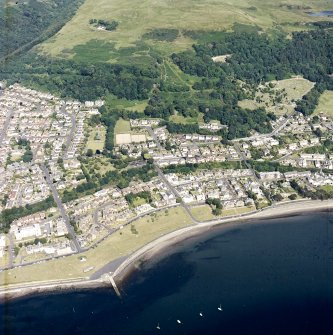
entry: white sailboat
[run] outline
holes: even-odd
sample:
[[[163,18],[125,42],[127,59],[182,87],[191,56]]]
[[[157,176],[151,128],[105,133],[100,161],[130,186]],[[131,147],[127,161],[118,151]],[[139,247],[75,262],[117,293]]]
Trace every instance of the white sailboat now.
[[[203,317],[203,313],[201,312],[198,314],[202,317]]]
[[[177,323],[179,324],[183,323],[179,320],[177,320]]]
[[[223,311],[221,304],[220,304],[218,308],[219,311]]]
[[[158,323],[156,327],[159,331],[161,329],[159,323]]]

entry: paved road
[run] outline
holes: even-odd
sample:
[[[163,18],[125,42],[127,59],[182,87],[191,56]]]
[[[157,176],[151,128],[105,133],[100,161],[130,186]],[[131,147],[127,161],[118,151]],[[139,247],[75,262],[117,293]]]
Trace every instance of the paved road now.
[[[253,140],[257,140],[261,138],[270,137],[271,137],[275,135],[281,131],[288,123],[292,117],[298,114],[297,112],[294,112],[288,116],[286,120],[274,129],[271,133],[265,134],[261,134],[248,137],[233,139],[232,142],[249,141]]]
[[[62,217],[64,220],[66,224],[69,233],[77,251],[77,252],[81,252],[83,250],[82,249],[77,239],[76,235],[72,226],[70,222],[69,216],[67,214],[62,202],[56,189],[52,181],[48,170],[45,165],[42,164],[41,167],[45,177],[45,179],[52,193],[54,199],[58,207]]]
[[[157,146],[159,150],[164,150],[164,149],[160,143],[156,135],[152,129],[152,128],[148,126],[146,127],[145,127],[150,135],[153,139]]]
[[[66,104],[63,104],[60,111],[63,114],[71,118],[72,125],[71,130],[67,138],[65,151],[64,152],[63,158],[67,158],[67,154],[71,144],[73,141],[75,135],[76,127],[76,118],[74,113],[70,114],[66,111]]]
[[[100,227],[104,228],[109,232],[114,232],[114,229],[111,228],[106,225],[103,224],[99,222],[98,217],[98,212],[102,210],[104,208],[110,205],[110,203],[108,203],[100,207],[95,210],[93,216],[94,222],[95,224],[100,226]]]
[[[155,165],[155,167],[157,171],[159,176],[167,186],[172,193],[173,193],[175,197],[181,199],[181,205],[192,219],[194,223],[199,223],[201,222],[197,220],[192,213],[189,207],[182,199],[175,187],[174,188],[164,175],[162,171],[159,167]]]
[[[9,242],[9,254],[8,265],[10,268],[13,267],[13,261],[15,257],[14,252],[14,245],[13,238],[11,234],[8,234]]]
[[[256,174],[254,169],[253,168],[249,163],[246,156],[245,155],[241,149],[238,143],[235,142],[234,145],[234,147],[242,161],[246,166],[248,169],[252,171],[252,174],[254,178],[257,182],[261,184],[261,182],[258,178]]]
[[[14,113],[14,110],[12,109],[10,109],[8,114],[7,114],[5,123],[4,124],[3,128],[0,132],[0,146],[1,146],[4,139],[6,135],[10,122],[11,119]]]
[[[97,280],[103,275],[106,273],[112,273],[126,260],[128,256],[126,255],[124,256],[122,256],[112,261],[104,266],[100,269],[98,270],[90,276],[90,280]]]
[[[181,199],[181,205],[189,215],[193,221],[193,222],[198,223],[200,222],[195,218],[190,210],[190,209],[183,201],[176,188],[171,185],[164,175],[162,171],[157,165],[158,164],[154,164],[155,168],[157,171],[159,176],[167,186],[172,193],[173,193],[175,197]],[[153,139],[157,146],[160,150],[164,150],[157,137],[153,131],[151,127],[145,127]]]

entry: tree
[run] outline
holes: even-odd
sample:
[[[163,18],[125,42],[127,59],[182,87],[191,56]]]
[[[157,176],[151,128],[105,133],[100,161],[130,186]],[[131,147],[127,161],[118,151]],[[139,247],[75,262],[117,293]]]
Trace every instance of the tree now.
[[[283,196],[282,195],[278,193],[278,194],[273,195],[273,197],[272,197],[274,201],[278,201],[279,202],[283,200]]]
[[[88,149],[86,153],[87,158],[88,157],[92,157],[93,155],[93,150],[92,149]]]
[[[33,159],[33,154],[31,150],[29,149],[27,149],[23,155],[22,158],[23,162],[31,162]]]
[[[216,208],[212,210],[212,214],[216,216],[218,216],[222,214],[222,209],[220,208]]]
[[[296,200],[297,199],[297,195],[294,193],[292,194],[287,197],[291,200]]]

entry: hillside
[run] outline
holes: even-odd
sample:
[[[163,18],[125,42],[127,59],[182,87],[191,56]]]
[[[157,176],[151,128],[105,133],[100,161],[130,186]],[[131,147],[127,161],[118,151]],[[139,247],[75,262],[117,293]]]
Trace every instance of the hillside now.
[[[86,0],[71,21],[57,34],[30,52],[0,67],[0,80],[5,80],[8,84],[19,82],[25,85],[50,92],[65,98],[73,98],[83,101],[101,98],[107,100],[102,120],[107,128],[107,139],[105,147],[109,150],[113,145],[114,126],[119,118],[139,118],[143,116],[164,119],[170,133],[198,132],[198,122],[216,120],[229,127],[223,135],[229,139],[247,136],[254,130],[263,133],[271,132],[270,120],[276,117],[272,112],[275,108],[274,104],[283,102],[284,96],[275,94],[268,86],[268,96],[275,95],[275,102],[256,105],[252,110],[238,102],[258,100],[257,89],[261,84],[296,77],[303,77],[309,85],[303,89],[294,85],[292,89],[302,93],[289,96],[293,103],[293,108],[308,116],[314,111],[322,92],[333,89],[332,73],[333,21],[329,18],[320,19],[306,16],[311,4],[274,5],[272,1],[256,7],[264,2],[257,0],[247,1],[239,0],[234,7],[227,5],[235,11],[240,4],[253,12],[254,25],[242,23],[245,19],[243,14],[234,20],[223,21],[226,10],[222,5],[227,2],[185,0],[177,3],[157,1],[145,0],[136,6],[116,0],[108,1],[100,0],[98,6]],[[279,18],[289,24],[276,26],[274,22]],[[222,55],[229,55],[221,62],[215,62],[216,57],[220,59]],[[46,52],[57,46],[60,53]],[[218,9],[221,16],[217,23]],[[183,18],[178,17],[182,9]],[[291,27],[297,31],[290,32]],[[108,14],[113,7],[112,15]],[[191,3],[196,6],[187,7]],[[209,17],[202,13],[210,13]],[[310,7],[315,10],[320,7]],[[55,55],[63,57],[49,57]],[[313,22],[319,20],[326,22]]]
[[[61,0],[41,1],[37,0],[19,1],[8,1],[0,0],[0,60],[9,55],[30,49],[34,45],[41,42],[55,33],[72,17],[82,0]]]
[[[131,61],[145,61],[153,51],[168,54],[189,48],[194,42],[194,35],[187,32],[191,31],[219,31],[232,28],[235,23],[256,26],[264,30],[278,27],[288,32],[296,30],[305,29],[303,23],[313,21],[313,17],[308,16],[307,11],[314,11],[326,9],[331,9],[332,2],[327,0],[286,0],[282,1],[268,0],[178,0],[86,0],[74,17],[57,35],[42,45],[40,51],[55,56],[75,58],[86,61],[89,53],[93,52],[95,61],[112,61],[125,62],[130,55]],[[116,20],[119,24],[115,31],[100,31],[88,23],[90,19]],[[160,29],[174,29],[166,32]],[[153,34],[145,34],[153,30]]]

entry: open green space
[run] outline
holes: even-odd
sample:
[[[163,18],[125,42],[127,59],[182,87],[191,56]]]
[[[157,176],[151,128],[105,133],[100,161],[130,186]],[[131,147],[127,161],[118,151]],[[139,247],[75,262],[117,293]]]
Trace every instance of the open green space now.
[[[115,135],[117,134],[130,133],[131,131],[130,122],[127,120],[125,120],[121,118],[117,121],[114,131]]]
[[[124,109],[130,111],[144,112],[145,107],[147,106],[148,100],[130,100],[118,98],[115,96],[111,94],[109,94],[106,98],[107,104],[109,108],[116,109]]]
[[[122,48],[127,52],[139,58],[149,57],[152,47],[156,47],[156,50],[171,53],[189,48],[193,43],[194,34],[186,34],[185,31],[218,31],[231,28],[235,22],[246,25],[256,26],[266,30],[281,24],[285,30],[296,30],[300,28],[297,23],[309,22],[316,19],[307,15],[305,11],[329,9],[327,1],[303,0],[287,0],[281,1],[269,0],[265,1],[259,0],[222,0],[218,1],[212,0],[184,0],[180,1],[170,0],[148,0],[144,1],[138,0],[86,0],[71,21],[52,38],[43,44],[40,50],[55,56],[65,56],[67,51],[95,40],[112,43],[121,56]],[[116,20],[119,24],[115,31],[98,31],[88,23],[91,18],[111,21]],[[85,51],[76,49],[74,51],[79,57],[83,57],[81,53],[88,53],[89,47]]]
[[[324,185],[326,186],[322,186],[321,189],[327,192],[328,192],[332,193],[333,191],[333,186],[331,185]]]
[[[201,206],[197,206],[191,207],[191,211],[195,218],[202,221],[207,221],[224,217],[229,216],[243,214],[256,210],[255,209],[254,207],[242,207],[230,209],[224,209],[222,210],[222,214],[218,216],[213,215],[212,212],[212,208],[208,205],[199,205]]]
[[[91,175],[98,173],[102,174],[103,175],[107,173],[108,172],[116,170],[116,168],[111,164],[110,159],[102,155],[97,155],[86,161],[88,162],[83,165],[87,168]]]
[[[100,150],[101,152],[104,148],[105,142],[106,131],[105,127],[99,125],[99,126],[94,127],[89,130],[89,137],[86,146],[86,150],[91,149],[95,152],[96,150]]]
[[[178,114],[180,113],[175,113],[174,115],[170,116],[169,120],[172,122],[182,124],[195,124],[202,123],[203,121],[203,114],[201,113],[196,117],[183,117],[185,116]]]
[[[333,117],[333,91],[325,91],[321,96],[319,100],[319,103],[315,111],[316,114],[318,114],[322,113],[328,116]]]
[[[190,218],[182,208],[175,208],[164,210],[146,216],[136,221],[131,225],[125,227],[111,236],[96,247],[80,255],[75,255],[51,261],[1,272],[0,275],[0,286],[27,282],[53,280],[77,278],[87,277],[108,263],[122,256],[128,255],[150,242],[168,233],[190,225],[192,222]],[[88,273],[82,272],[89,267],[94,267],[94,270]],[[80,256],[84,256],[88,259],[84,262],[80,261]]]
[[[240,107],[252,110],[262,107],[267,108],[265,109],[278,115],[288,114],[294,111],[294,103],[305,95],[314,87],[314,83],[310,82],[310,81],[300,77],[295,77],[293,78],[277,81],[273,81],[260,86],[255,94],[255,98],[252,100],[247,99],[243,100],[238,103]],[[264,91],[269,88],[269,92]],[[268,87],[271,85],[272,88]]]

